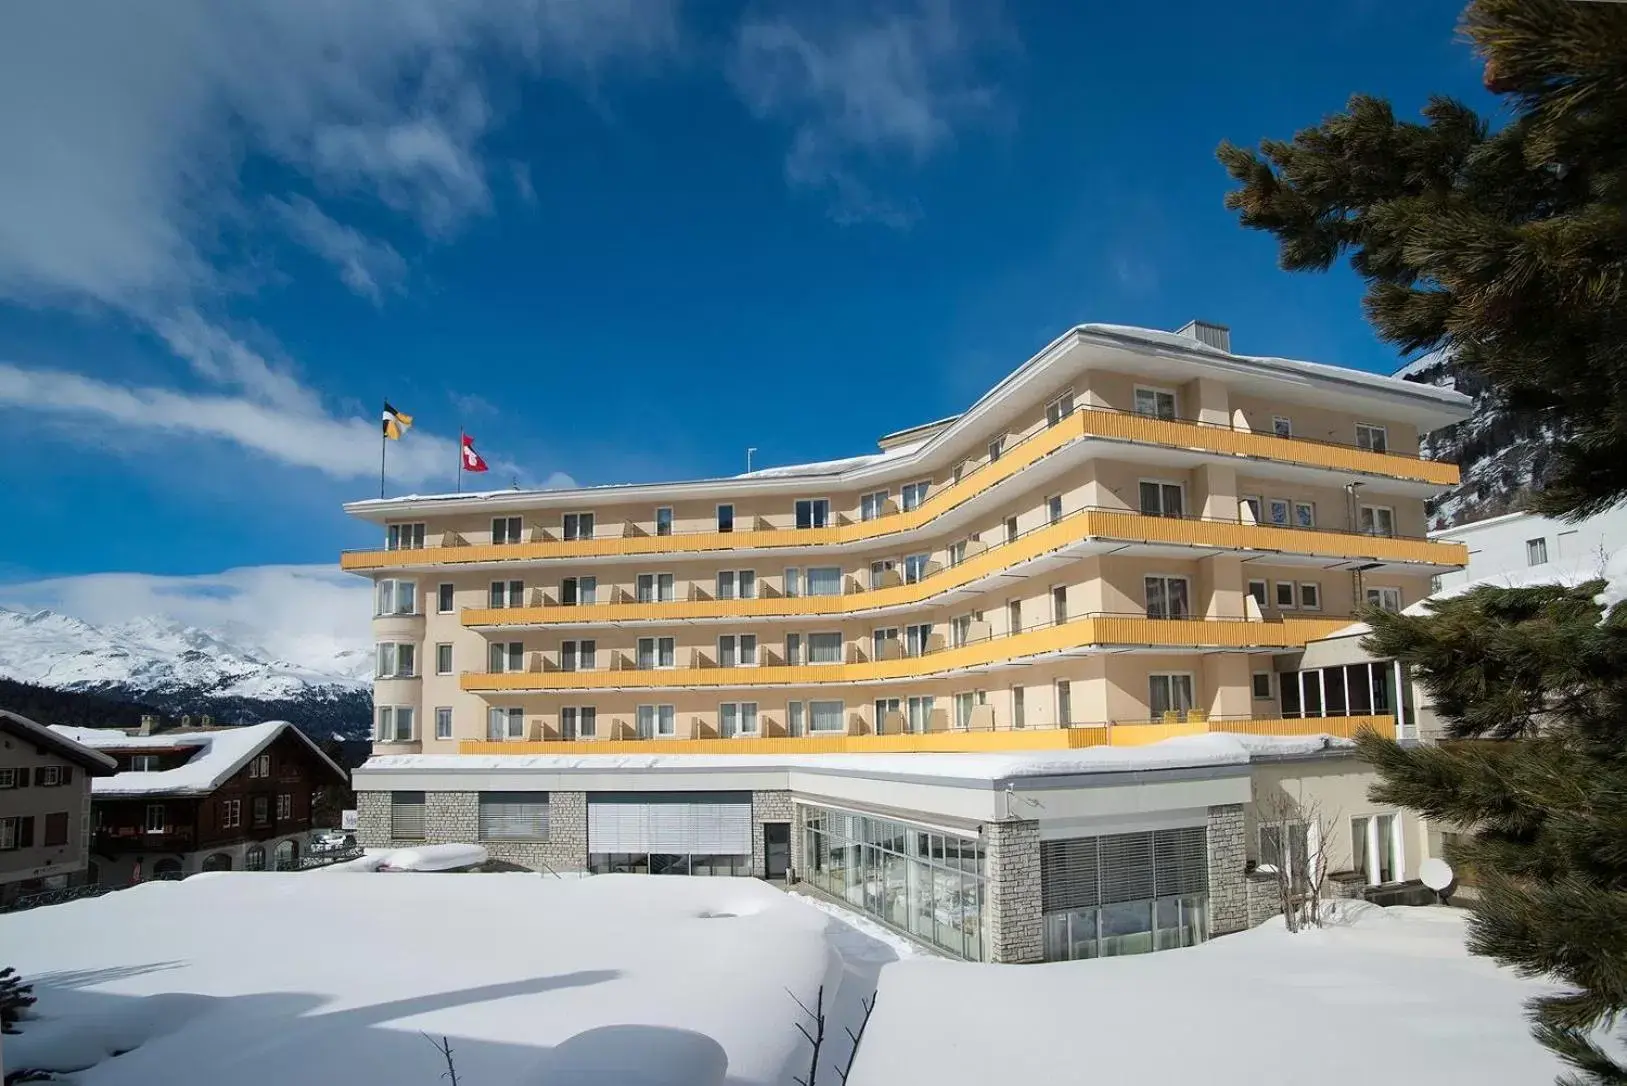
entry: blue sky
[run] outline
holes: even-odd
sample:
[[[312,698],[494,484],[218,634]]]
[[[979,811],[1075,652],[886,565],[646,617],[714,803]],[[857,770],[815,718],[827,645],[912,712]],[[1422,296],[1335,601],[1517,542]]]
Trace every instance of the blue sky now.
[[[144,11],[91,2],[8,6],[0,14],[0,97],[32,106],[0,116],[0,482],[10,516],[0,564],[1,600],[40,601],[81,575],[113,571],[182,579],[248,566],[324,564],[374,535],[339,512],[340,501],[376,494],[377,404],[386,395],[419,424],[392,453],[392,491],[451,489],[459,422],[478,437],[495,485],[634,481],[738,472],[751,445],[761,466],[865,452],[881,433],[957,411],[1069,324],[1093,320],[1173,329],[1194,316],[1231,324],[1234,348],[1386,371],[1399,361],[1362,322],[1354,277],[1282,274],[1271,239],[1242,230],[1220,204],[1229,180],[1212,156],[1218,141],[1286,137],[1363,91],[1387,96],[1409,117],[1435,92],[1487,105],[1471,54],[1454,36],[1457,3],[1063,5],[1039,2],[752,4],[611,0],[598,4],[408,0],[390,5],[174,3]]]

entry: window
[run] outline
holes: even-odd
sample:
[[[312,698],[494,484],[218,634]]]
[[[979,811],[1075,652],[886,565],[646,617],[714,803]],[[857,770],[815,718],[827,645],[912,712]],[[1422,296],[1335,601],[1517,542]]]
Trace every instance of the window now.
[[[479,793],[477,828],[480,839],[547,840],[549,835],[549,796],[548,792],[494,791]]]
[[[675,732],[675,707],[671,705],[638,705],[636,711],[636,728],[638,737],[644,739],[673,736]]]
[[[1291,504],[1287,499],[1273,498],[1268,501],[1268,511],[1269,523],[1274,526],[1288,527],[1291,522]]]
[[[972,619],[971,615],[962,615],[952,618],[950,623],[951,631],[951,646],[958,648],[964,646],[968,640]]]
[[[872,660],[880,660],[894,658],[898,655],[899,632],[897,628],[874,629],[872,637]]]
[[[425,542],[425,524],[421,523],[390,524],[387,529],[387,550],[400,550],[423,549]]]
[[[1248,585],[1248,594],[1253,597],[1262,612],[1268,607],[1267,598],[1267,582],[1263,580],[1249,580]]]
[[[718,640],[719,667],[755,666],[757,662],[757,639],[755,634],[741,634],[739,635],[720,635]]]
[[[1278,609],[1296,609],[1295,585],[1292,581],[1277,581],[1275,585],[1275,602]]]
[[[964,561],[966,552],[967,541],[963,539],[950,544],[947,553],[949,567],[956,567]]]
[[[1187,578],[1170,576],[1148,576],[1143,579],[1147,617],[1157,619],[1182,619],[1190,617],[1189,602],[1189,587]]]
[[[524,603],[524,584],[522,580],[492,581],[489,588],[488,606],[493,609],[522,607]]]
[[[1387,453],[1387,433],[1385,427],[1371,424],[1357,423],[1355,428],[1357,448],[1378,453]]]
[[[1294,506],[1294,523],[1296,527],[1304,529],[1314,528],[1316,523],[1315,506],[1313,502],[1295,501]]]
[[[376,614],[380,616],[397,615],[411,615],[416,613],[416,603],[415,582],[392,579],[384,579],[377,582],[376,589]]]
[[[1353,817],[1351,826],[1353,869],[1366,875],[1369,884],[1378,885],[1399,881],[1401,867],[1396,815],[1391,814]]]
[[[1277,415],[1273,417],[1273,431],[1276,437],[1287,438],[1292,436],[1292,423],[1289,417]]]
[[[1252,676],[1252,698],[1259,700],[1269,700],[1272,696],[1271,672],[1254,672]]]
[[[453,673],[453,666],[452,645],[448,643],[437,643],[435,647],[436,657],[436,675],[449,675]]]
[[[655,535],[660,536],[670,536],[673,532],[673,511],[671,507],[658,507],[655,511]]]
[[[790,598],[800,597],[803,593],[802,584],[802,571],[795,567],[788,567],[784,572],[782,579],[782,590],[785,597]]]
[[[890,714],[897,714],[902,717],[902,704],[899,698],[884,698],[873,701],[873,727],[876,734],[886,734],[887,719]]]
[[[287,821],[293,819],[292,794],[278,794],[275,817],[277,821]]]
[[[1048,403],[1046,407],[1046,418],[1048,427],[1053,427],[1072,414],[1075,408],[1073,392],[1069,389]]]
[[[1025,698],[1025,689],[1019,685],[1011,688],[1012,720],[1012,726],[1016,728],[1022,728],[1026,726]]]
[[[1171,517],[1182,517],[1184,513],[1184,489],[1182,484],[1144,480],[1139,483],[1140,510],[1143,515]]]
[[[1067,591],[1066,586],[1053,586],[1050,591],[1052,615],[1052,620],[1057,626],[1068,622]]]
[[[842,571],[840,567],[809,567],[806,571],[806,592],[808,596],[837,596],[842,594]]]
[[[14,789],[20,787],[18,770],[10,768],[0,769],[0,790],[5,790]]]
[[[809,717],[810,733],[839,733],[844,731],[844,703],[840,701],[809,701]]]
[[[1154,674],[1149,676],[1149,705],[1153,719],[1159,719],[1167,712],[1184,712],[1193,708],[1193,676],[1188,673]]]
[[[842,662],[842,638],[840,632],[821,632],[808,634],[809,663],[814,664],[836,664]]]
[[[253,778],[269,778],[271,774],[271,758],[269,754],[263,754],[255,757],[251,762],[249,776]]]
[[[829,499],[804,499],[795,501],[795,524],[798,529],[823,528],[828,526],[830,505]]]
[[[381,742],[409,742],[413,740],[414,711],[412,707],[386,705],[377,708],[378,724],[377,738]]]
[[[52,765],[36,768],[35,773],[35,784],[39,786],[54,787],[66,784],[71,780],[71,767]]]
[[[928,552],[905,556],[904,561],[904,580],[906,584],[918,583],[927,576],[931,556]]]
[[[567,707],[560,709],[560,735],[562,740],[584,740],[596,738],[596,707],[590,706]]]
[[[437,587],[437,612],[443,614],[453,613],[454,609],[454,586],[450,583],[440,583]]]
[[[1171,390],[1146,387],[1136,387],[1134,391],[1134,410],[1136,414],[1164,420],[1174,420],[1177,416],[1177,395]]]
[[[869,521],[884,516],[889,495],[888,490],[882,490],[861,495],[860,517],[862,521]]]
[[[1055,684],[1057,719],[1059,726],[1065,727],[1071,725],[1072,721],[1071,690],[1071,683],[1067,680],[1058,680]]]
[[[908,512],[920,507],[927,497],[931,482],[925,481],[903,485],[901,489],[901,507],[903,511]]]
[[[1257,524],[1262,523],[1262,498],[1258,496],[1246,496],[1241,499],[1240,510],[1246,514],[1245,521]]]
[[[46,847],[58,847],[66,845],[68,840],[69,816],[67,812],[54,812],[45,815],[44,820],[42,845]]]
[[[1374,586],[1365,588],[1364,592],[1366,604],[1393,613],[1399,613],[1402,608],[1402,602],[1400,590],[1392,587],[1380,587]]]
[[[266,851],[262,845],[252,845],[245,851],[244,870],[249,871],[261,871],[265,870]],[[422,836],[421,832],[418,836]]]
[[[525,738],[523,710],[516,707],[488,707],[487,740],[492,741],[516,740]]]
[[[376,678],[411,678],[415,676],[415,644],[386,642],[377,644],[376,649]]]
[[[757,702],[726,702],[719,705],[719,728],[722,738],[732,738],[743,735],[755,735],[758,731]]]
[[[920,656],[925,654],[931,646],[932,624],[916,624],[905,627],[905,652],[907,656]]]
[[[435,739],[440,740],[450,740],[452,736],[452,707],[436,707],[435,712]]]
[[[716,508],[716,528],[719,533],[728,533],[734,530],[735,513],[733,504],[718,504]]]
[[[252,799],[253,825],[258,827],[268,825],[270,821],[270,806],[269,797],[263,796],[257,796]]]
[[[1010,543],[1014,542],[1019,538],[1018,518],[1014,516],[1006,518],[1004,523],[1005,535],[1005,542]]]
[[[398,839],[421,840],[425,835],[425,793],[421,791],[393,791],[391,795],[391,837]],[[254,853],[258,853],[258,866],[246,863],[252,869],[264,869],[264,849],[257,846],[250,850],[250,862]]]
[[[1007,605],[1007,621],[1009,634],[1016,634],[1022,631],[1022,605],[1020,600],[1010,600]]]
[[[988,455],[988,462],[992,463],[998,460],[1003,452],[1004,442],[1004,436],[995,439],[989,442],[987,447]]]
[[[0,819],[0,850],[8,851],[31,846],[33,818],[6,817]]]
[[[492,523],[491,537],[493,545],[514,544],[523,542],[522,533],[522,517],[493,518]]]
[[[636,667],[645,670],[675,667],[675,637],[640,637],[637,642]]]
[[[931,730],[935,701],[933,696],[910,696],[906,703],[906,722],[909,732],[919,734]]]
[[[716,598],[720,600],[755,598],[757,594],[755,574],[754,570],[720,570],[716,577]]]
[[[488,672],[492,674],[515,673],[524,671],[524,652],[523,643],[519,642],[502,643],[494,642],[488,645]]]
[[[137,772],[147,772],[159,770],[159,760],[158,755],[144,754],[130,756],[130,770]]]
[[[160,834],[166,831],[167,813],[165,805],[161,804],[147,804],[145,810],[144,828],[146,833]],[[258,802],[264,803],[263,796]]]
[[[1259,828],[1259,866],[1274,871],[1280,871],[1287,874],[1307,870],[1310,855],[1307,824],[1300,821],[1278,821],[1261,824]]]
[[[222,800],[219,806],[220,828],[236,828],[241,826],[241,800],[237,799]]]
[[[870,590],[876,590],[887,587],[889,579],[888,575],[894,572],[896,568],[896,562],[891,559],[872,561],[870,567]]]
[[[675,579],[672,573],[641,573],[636,576],[635,581],[636,600],[640,603],[671,602],[675,600]]]
[[[951,482],[957,484],[961,482],[964,473],[965,463],[957,463],[953,468],[951,474]]]
[[[787,703],[787,735],[793,737],[799,737],[805,734],[806,730],[805,703],[798,701],[793,701]]]
[[[593,670],[596,666],[596,640],[586,639],[582,640],[564,640],[561,645],[561,671]]]
[[[1393,508],[1363,505],[1358,510],[1358,529],[1361,533],[1380,536],[1395,536]]]
[[[564,578],[561,583],[560,601],[562,605],[593,605],[596,601],[596,577],[590,576]]]
[[[1053,495],[1046,498],[1046,507],[1048,523],[1055,524],[1063,518],[1063,504],[1061,495]]]
[[[578,512],[563,514],[563,536],[566,541],[590,540],[594,537],[595,517],[592,512]]]
[[[1548,563],[1546,538],[1536,538],[1526,541],[1527,560],[1528,566],[1538,566]]]
[[[1319,585],[1312,582],[1302,582],[1298,584],[1299,594],[1298,598],[1300,610],[1321,610]]]

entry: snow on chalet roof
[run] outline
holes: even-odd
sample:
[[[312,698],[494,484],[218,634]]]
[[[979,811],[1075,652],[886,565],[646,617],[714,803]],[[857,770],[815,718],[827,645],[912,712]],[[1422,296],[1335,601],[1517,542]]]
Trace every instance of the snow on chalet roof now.
[[[726,769],[845,771],[855,775],[908,776],[992,782],[1018,778],[1246,765],[1256,758],[1305,756],[1325,751],[1354,749],[1351,741],[1321,734],[1287,737],[1216,733],[1171,739],[1138,747],[1097,747],[1074,750],[1009,753],[970,753],[771,755],[611,754],[533,755],[387,755],[372,757],[359,772],[382,771],[454,772],[459,771],[684,771]]]
[[[254,725],[164,733],[148,736],[135,736],[113,729],[95,729],[55,726],[51,730],[75,742],[102,752],[147,753],[195,751],[185,764],[171,769],[155,771],[125,771],[92,781],[93,796],[177,794],[205,794],[217,788],[286,730],[291,730],[338,773],[344,774],[301,732],[288,721],[273,721]]]
[[[104,775],[116,768],[116,760],[62,733],[62,729],[48,727],[20,714],[6,710],[0,710],[0,718],[8,729],[21,734],[43,746],[53,749],[96,774]]]

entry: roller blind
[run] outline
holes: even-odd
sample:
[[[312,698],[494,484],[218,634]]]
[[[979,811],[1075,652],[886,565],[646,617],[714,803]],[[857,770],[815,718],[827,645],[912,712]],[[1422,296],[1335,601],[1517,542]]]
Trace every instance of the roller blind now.
[[[409,792],[398,791],[392,792],[391,817],[392,837],[400,839],[422,839],[425,834],[424,806],[425,794],[421,791]]]
[[[750,854],[752,846],[750,799],[709,795],[690,799],[594,799],[589,802],[589,851],[595,853]]]
[[[1042,909],[1050,913],[1107,904],[1207,891],[1207,830],[1202,826],[1041,842]]]
[[[549,797],[547,792],[482,792],[479,797],[479,834],[482,839],[522,839],[545,840],[549,834]]]

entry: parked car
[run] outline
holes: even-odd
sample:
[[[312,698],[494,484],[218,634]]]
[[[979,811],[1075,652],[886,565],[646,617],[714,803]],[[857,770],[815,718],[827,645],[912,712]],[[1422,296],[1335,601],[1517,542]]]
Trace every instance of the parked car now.
[[[318,853],[344,850],[356,847],[355,835],[341,830],[322,829],[312,831],[308,848],[313,853]]]

